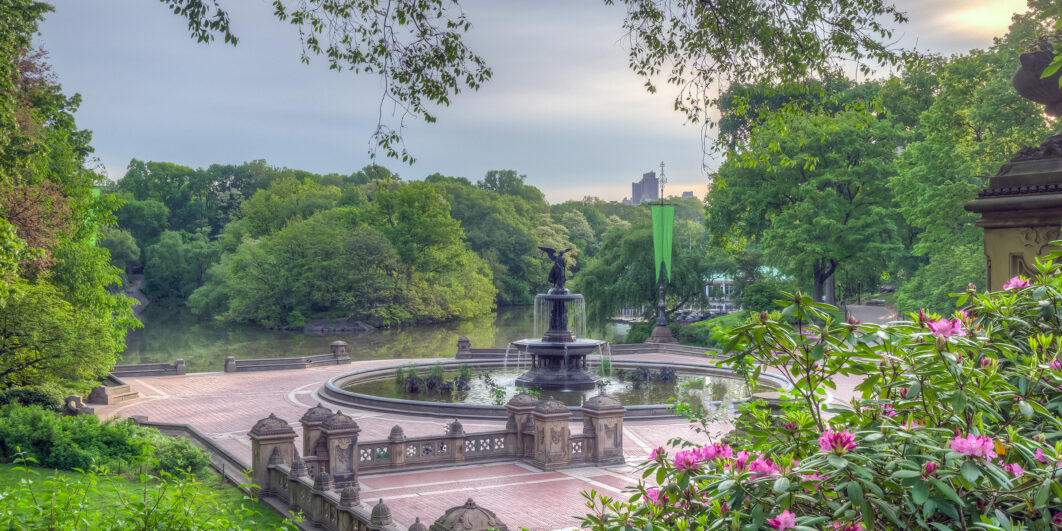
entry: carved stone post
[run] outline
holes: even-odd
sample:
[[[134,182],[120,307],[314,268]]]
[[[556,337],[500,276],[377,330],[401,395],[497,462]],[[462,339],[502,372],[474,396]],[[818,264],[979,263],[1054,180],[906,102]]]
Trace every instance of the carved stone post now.
[[[259,420],[249,432],[252,446],[252,482],[261,488],[268,490],[269,480],[269,470],[268,466],[271,460],[276,464],[290,464],[294,461],[295,451],[294,440],[296,436],[295,432],[288,423],[271,413],[269,417]]]
[[[586,439],[586,459],[588,464],[605,465],[624,464],[623,445],[623,421],[625,413],[625,409],[616,398],[601,394],[591,398],[584,403],[581,409],[584,417],[584,435],[591,438]]]
[[[400,468],[404,466],[405,456],[405,442],[407,439],[401,426],[396,424],[391,430],[388,438],[389,444],[388,450],[391,462],[391,466],[395,468]]]
[[[459,336],[457,343],[457,359],[471,357],[471,343],[469,339],[465,336]]]
[[[331,353],[335,359],[337,364],[344,364],[350,362],[350,357],[347,349],[348,345],[346,342],[336,340],[330,344],[330,349]]]
[[[515,449],[515,455],[518,457],[530,454],[524,446],[523,442],[524,438],[522,434],[526,432],[523,428],[527,422],[538,401],[535,397],[527,393],[519,393],[511,398],[506,405],[510,420],[514,426],[515,432],[514,440],[509,447]],[[509,425],[507,421],[507,430]],[[529,431],[526,433],[534,433]]]
[[[545,470],[552,470],[568,466],[571,459],[571,450],[569,422],[572,414],[564,404],[551,397],[538,403],[533,410],[532,415],[535,427],[533,464]]]
[[[465,445],[466,435],[459,420],[455,419],[448,425],[448,431],[451,438],[450,442],[453,458],[456,463],[462,463],[465,459]]]
[[[357,482],[357,445],[360,428],[354,420],[339,411],[321,422],[321,436],[325,441],[329,456],[327,470],[333,479],[336,488],[342,488]]]
[[[237,370],[235,357],[229,356],[225,358],[224,372],[236,372]]]
[[[305,456],[312,456],[321,434],[320,429],[321,423],[326,419],[332,416],[333,412],[319,403],[318,405],[309,409],[300,419],[303,428],[302,439],[302,454]]]
[[[186,375],[186,367],[184,359],[177,359],[175,363],[175,373],[178,375]]]

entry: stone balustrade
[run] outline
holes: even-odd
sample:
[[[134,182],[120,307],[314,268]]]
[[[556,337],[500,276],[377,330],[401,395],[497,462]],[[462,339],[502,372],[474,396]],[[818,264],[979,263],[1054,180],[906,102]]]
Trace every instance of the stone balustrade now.
[[[551,398],[541,400],[522,392],[506,404],[508,419],[504,430],[466,434],[459,419],[447,424],[445,433],[437,436],[407,438],[401,426],[395,425],[386,440],[358,441],[360,429],[352,418],[338,411],[333,412],[319,404],[302,415],[302,455],[295,446],[296,432],[287,422],[272,415],[259,421],[249,432],[252,445],[252,480],[264,499],[275,498],[291,510],[300,511],[309,522],[329,530],[339,531],[396,529],[382,501],[370,512],[361,506],[358,476],[363,473],[382,474],[393,471],[456,465],[482,461],[521,460],[545,470],[588,465],[597,466],[623,464],[622,435],[624,409],[615,398],[605,395],[593,396],[582,405],[583,434],[570,434],[571,411],[562,403]],[[483,512],[469,500],[470,508]]]

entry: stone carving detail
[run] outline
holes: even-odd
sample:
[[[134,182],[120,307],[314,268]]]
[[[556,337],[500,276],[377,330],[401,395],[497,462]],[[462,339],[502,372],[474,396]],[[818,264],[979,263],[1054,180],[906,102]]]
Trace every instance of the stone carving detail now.
[[[579,454],[583,453],[583,441],[579,440],[571,440],[571,452],[574,454]]]
[[[1058,158],[1062,157],[1062,134],[1057,134],[1047,138],[1040,146],[1034,147],[1025,147],[1012,157],[1011,162],[1015,162],[1053,158]]]
[[[1062,239],[1062,231],[1058,227],[1054,227],[1040,226],[1042,227],[1025,228],[1020,231],[1023,246],[1032,248],[1032,252],[1037,255],[1042,255],[1047,247],[1053,242]]]

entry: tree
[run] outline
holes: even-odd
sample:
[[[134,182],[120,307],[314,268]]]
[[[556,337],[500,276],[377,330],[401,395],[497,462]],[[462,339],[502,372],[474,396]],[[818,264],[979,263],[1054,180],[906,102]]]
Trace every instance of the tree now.
[[[169,208],[163,203],[157,199],[138,200],[130,198],[116,211],[117,225],[121,228],[131,233],[141,247],[155,244],[159,237],[169,226]]]
[[[941,312],[955,305],[948,294],[964,292],[969,283],[984,283],[983,232],[973,224],[977,216],[964,210],[963,205],[974,198],[987,182],[986,175],[992,175],[1023,146],[1036,145],[1051,132],[1052,123],[1045,122],[1041,109],[1035,104],[1019,96],[1011,86],[1011,79],[1018,66],[1018,56],[1024,43],[1032,38],[1038,25],[1035,13],[1016,18],[1008,35],[987,51],[978,50],[952,59],[941,69],[938,95],[921,115],[916,132],[918,139],[907,147],[897,161],[897,174],[890,179],[890,187],[897,200],[897,208],[911,228],[912,249],[915,259],[908,273],[908,279],[897,290],[897,304],[904,310],[917,311],[920,307]]]
[[[601,322],[617,314],[622,308],[655,308],[658,295],[658,286],[653,264],[653,248],[651,224],[646,220],[636,223],[627,229],[615,228],[609,231],[602,242],[599,254],[588,262],[572,280],[573,289],[586,295],[588,319]],[[705,260],[703,227],[698,223],[676,224],[676,242],[686,238],[684,230],[699,232],[701,236],[693,237],[699,243],[692,248],[675,244],[672,265],[671,278],[665,285],[667,312],[671,313],[685,305],[706,303],[704,277],[709,273]]]
[[[769,262],[785,269],[795,276],[811,281],[816,300],[822,300],[827,282],[841,266],[880,267],[900,248],[896,240],[896,221],[889,211],[893,203],[886,183],[892,172],[891,164],[906,133],[886,119],[880,119],[855,110],[832,115],[777,115],[766,124],[754,129],[748,150],[729,158],[719,171],[709,197],[708,228],[717,237],[740,236],[762,244]],[[745,159],[766,160],[767,168],[742,164]]]
[[[99,246],[108,250],[110,257],[110,262],[113,266],[121,269],[127,271],[132,263],[139,262],[141,251],[132,235],[129,231],[110,227],[103,227],[100,232],[100,237],[98,241]]]
[[[162,234],[158,242],[144,250],[144,260],[145,294],[152,299],[185,299],[204,283],[207,271],[219,258],[219,245],[209,239],[204,230],[194,234],[183,232],[167,231]]]
[[[477,184],[481,189],[492,191],[502,195],[510,195],[522,198],[531,206],[540,212],[548,210],[543,193],[533,186],[525,184],[526,175],[518,175],[515,170],[490,170]]]

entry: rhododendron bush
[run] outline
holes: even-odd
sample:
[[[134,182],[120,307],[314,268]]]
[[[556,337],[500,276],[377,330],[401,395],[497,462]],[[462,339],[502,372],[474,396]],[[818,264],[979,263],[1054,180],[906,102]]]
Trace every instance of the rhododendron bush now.
[[[779,311],[760,314],[730,331],[720,363],[754,380],[765,371],[781,375],[792,384],[776,408],[762,402],[744,406],[732,432],[703,446],[680,441],[654,451],[644,466],[644,480],[626,501],[585,492],[589,509],[582,526],[597,529],[997,529],[1062,529],[1062,298],[1061,267],[1045,261],[1033,278],[1015,278],[999,293],[977,294],[974,288],[957,298],[961,310],[947,316],[916,314],[887,326],[831,321],[829,307],[800,294],[786,296]],[[708,434],[706,418],[693,416],[701,432]],[[848,391],[837,392],[835,381],[849,382]]]

